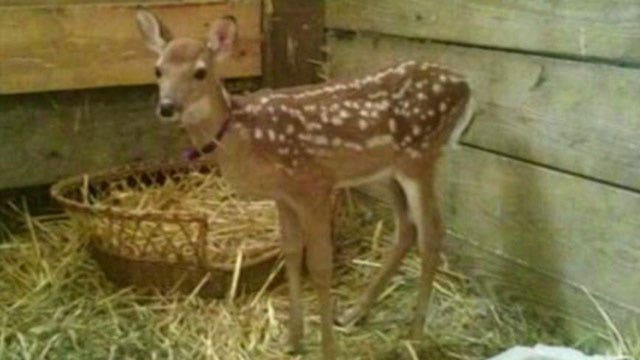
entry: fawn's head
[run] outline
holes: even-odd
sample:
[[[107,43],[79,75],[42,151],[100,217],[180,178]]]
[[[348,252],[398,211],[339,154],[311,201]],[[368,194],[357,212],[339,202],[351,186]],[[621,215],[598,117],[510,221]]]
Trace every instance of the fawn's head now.
[[[177,38],[173,39],[169,32],[159,19],[149,12],[141,10],[137,14],[137,21],[147,47],[159,55],[155,67],[155,73],[159,88],[159,100],[157,108],[157,113],[161,120],[170,121],[178,121],[182,119],[185,112],[198,113],[197,117],[206,117],[211,115],[212,111],[209,99],[213,90],[222,98],[223,90],[216,75],[216,62],[230,55],[237,36],[237,27],[235,19],[230,16],[221,18],[212,24],[206,41],[197,40],[192,38]]]

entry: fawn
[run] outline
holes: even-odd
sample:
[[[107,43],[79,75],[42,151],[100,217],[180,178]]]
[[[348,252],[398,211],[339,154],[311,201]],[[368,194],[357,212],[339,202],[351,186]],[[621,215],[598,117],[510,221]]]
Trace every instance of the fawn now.
[[[158,55],[155,71],[159,87],[158,115],[161,119],[179,122],[185,127],[193,143],[204,152],[212,152],[223,176],[239,191],[249,195],[276,200],[279,215],[282,250],[286,266],[290,299],[289,322],[289,341],[293,351],[301,350],[303,327],[301,300],[301,270],[304,252],[310,279],[319,297],[323,355],[324,359],[334,359],[336,353],[333,329],[334,315],[330,289],[332,270],[331,213],[331,194],[335,189],[356,186],[372,182],[382,182],[389,195],[396,219],[396,240],[381,271],[354,308],[348,310],[339,320],[343,323],[352,323],[364,317],[413,244],[417,242],[422,267],[411,336],[415,340],[421,336],[444,231],[433,190],[435,165],[443,147],[450,139],[457,139],[471,118],[470,87],[459,74],[429,63],[405,62],[361,78],[266,92],[230,99],[216,73],[218,66],[230,54],[237,36],[237,22],[231,17],[221,18],[212,25],[206,42],[188,38],[171,39],[162,23],[151,13],[142,10],[137,13],[138,24],[147,46]]]

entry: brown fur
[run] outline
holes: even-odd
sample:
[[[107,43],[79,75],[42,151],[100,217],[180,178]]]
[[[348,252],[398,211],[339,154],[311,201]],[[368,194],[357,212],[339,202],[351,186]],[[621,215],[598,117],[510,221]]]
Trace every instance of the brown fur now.
[[[332,271],[331,222],[331,194],[335,189],[376,181],[384,182],[396,216],[397,226],[396,241],[383,268],[355,308],[349,310],[341,320],[350,323],[364,317],[412,245],[417,242],[422,262],[418,299],[411,331],[412,337],[418,338],[421,334],[444,229],[435,201],[433,186],[436,160],[469,103],[470,94],[469,85],[457,74],[433,64],[409,62],[385,69],[362,78],[260,93],[227,101],[219,81],[215,77],[215,56],[231,44],[215,45],[233,38],[224,32],[230,31],[235,34],[235,24],[224,20],[212,33],[214,46],[208,53],[204,44],[188,39],[177,39],[164,46],[161,40],[151,44],[149,48],[161,48],[159,65],[167,74],[159,81],[161,99],[178,103],[181,112],[179,118],[198,147],[212,140],[224,121],[229,118],[232,123],[214,155],[224,177],[240,191],[258,197],[275,199],[279,209],[283,253],[285,258],[290,289],[290,344],[294,350],[300,350],[303,329],[300,286],[302,262],[306,262],[312,282],[318,293],[321,319],[323,358],[334,359],[336,351],[333,330],[333,305],[330,293]],[[157,39],[156,28],[148,14],[139,18],[146,39]],[[205,82],[193,79],[193,69],[204,60],[211,76]]]

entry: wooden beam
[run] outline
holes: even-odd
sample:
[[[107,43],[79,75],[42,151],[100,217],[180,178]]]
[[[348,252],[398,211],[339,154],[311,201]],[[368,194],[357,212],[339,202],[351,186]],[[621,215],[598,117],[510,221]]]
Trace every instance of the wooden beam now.
[[[324,41],[324,1],[318,0],[267,0],[264,5],[266,42],[264,62],[264,82],[267,87],[275,88],[312,83],[320,80],[319,74],[322,70],[321,64],[324,59],[322,48]]]
[[[156,56],[145,48],[135,22],[135,11],[139,5],[131,3],[103,3],[92,4],[9,6],[0,6],[0,33],[8,35],[0,37],[0,94],[5,94],[68,89],[75,89],[152,83],[154,79],[151,71]],[[239,20],[239,49],[221,72],[224,77],[245,77],[261,75],[261,7],[258,1],[241,2],[193,1],[176,3],[150,3],[145,7],[160,16],[176,36],[205,37],[208,23],[223,15],[232,14]]]
[[[592,57],[627,63],[640,64],[640,0],[625,0],[616,2],[571,0],[559,1],[542,0],[536,1],[525,0],[501,1],[479,0],[455,1],[427,0],[327,0],[327,27],[337,29],[364,30],[415,38],[434,39],[453,42],[591,58]]]
[[[418,59],[438,62],[459,70],[468,76],[476,99],[481,103],[478,113],[463,140],[475,146],[619,186],[640,190],[640,141],[640,109],[637,105],[640,92],[640,70],[493,51],[418,42],[381,36],[360,36],[353,39],[338,39],[334,37],[330,41],[332,57],[331,66],[337,76],[364,73],[402,59]]]

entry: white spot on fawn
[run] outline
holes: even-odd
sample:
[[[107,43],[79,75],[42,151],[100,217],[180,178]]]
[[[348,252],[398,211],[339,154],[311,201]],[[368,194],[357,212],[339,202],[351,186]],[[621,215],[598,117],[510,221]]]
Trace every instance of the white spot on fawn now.
[[[390,118],[392,119],[389,119],[388,124],[389,130],[391,133],[395,133],[397,131],[397,127],[396,120],[394,118]]]
[[[314,142],[318,145],[326,145],[328,144],[328,140],[326,136],[323,135],[319,135],[315,137]]]
[[[407,90],[408,90],[412,83],[412,79],[408,79],[406,80],[405,80],[397,92],[392,95],[392,98],[397,100],[398,99],[402,98],[405,94]]]
[[[421,157],[421,153],[420,152],[416,150],[411,148],[408,148],[405,150],[408,155],[413,159],[417,159],[417,158]]]
[[[344,142],[344,147],[349,149],[357,151],[361,151],[363,150],[363,146],[357,143],[351,142]]]
[[[325,123],[325,124],[330,122],[327,112],[326,108],[322,108],[320,114],[321,122]]]
[[[261,129],[259,128],[255,128],[254,131],[254,135],[255,139],[261,139],[263,137],[263,133]]]
[[[438,94],[442,92],[443,88],[441,84],[435,83],[432,86],[432,90],[434,94]]]
[[[331,123],[336,126],[340,126],[344,124],[343,119],[339,116],[335,116],[331,119]]]
[[[388,96],[388,92],[384,90],[382,90],[368,95],[367,97],[370,99],[375,99]]]
[[[372,147],[382,146],[390,144],[393,140],[392,136],[387,134],[388,135],[381,135],[370,138],[366,141],[366,144],[367,148],[374,148]]]
[[[360,119],[358,122],[359,128],[364,131],[365,130],[368,128],[368,122],[364,119]]]

